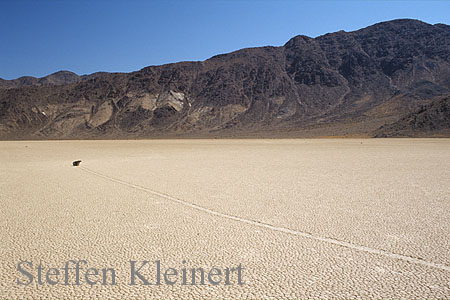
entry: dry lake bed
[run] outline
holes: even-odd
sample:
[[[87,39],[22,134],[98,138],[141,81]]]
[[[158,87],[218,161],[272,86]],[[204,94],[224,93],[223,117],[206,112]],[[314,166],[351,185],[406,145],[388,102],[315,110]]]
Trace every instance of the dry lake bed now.
[[[0,142],[0,299],[355,299],[450,299],[450,139],[300,139],[296,140],[159,140],[137,141],[42,141]],[[72,161],[82,160],[80,167],[72,167]],[[193,268],[195,284],[191,281]]]

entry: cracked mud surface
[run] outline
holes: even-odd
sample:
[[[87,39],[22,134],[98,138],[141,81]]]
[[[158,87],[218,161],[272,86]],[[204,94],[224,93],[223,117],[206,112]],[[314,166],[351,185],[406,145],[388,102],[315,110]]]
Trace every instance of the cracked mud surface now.
[[[450,299],[450,184],[450,139],[401,140],[212,140],[1,142],[0,209],[0,299],[147,299],[151,298],[216,299],[246,299],[353,298]],[[242,263],[244,285],[158,286],[129,285],[129,260],[160,260],[165,267],[183,268],[183,259],[188,267],[235,266]],[[17,278],[25,279],[15,270],[19,261],[26,260],[61,269],[69,259],[85,259],[94,267],[114,267],[117,271],[117,285],[39,285],[35,282],[26,286],[16,285]],[[72,167],[71,162],[82,159],[81,167]]]

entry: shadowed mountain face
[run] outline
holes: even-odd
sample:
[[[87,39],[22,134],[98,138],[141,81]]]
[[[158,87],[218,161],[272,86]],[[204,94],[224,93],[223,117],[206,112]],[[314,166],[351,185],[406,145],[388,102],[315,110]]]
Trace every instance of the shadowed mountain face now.
[[[404,136],[415,137],[438,136],[450,136],[450,96],[434,101],[428,105],[422,107],[418,110],[407,115],[395,123],[386,125],[381,127],[375,132],[377,137],[391,137]]]
[[[435,110],[433,104],[442,101],[442,97],[450,92],[450,26],[440,24],[432,25],[414,20],[396,20],[377,24],[354,32],[336,32],[315,38],[296,36],[281,47],[269,47],[251,48],[216,56],[202,62],[184,62],[160,66],[152,66],[133,73],[99,73],[83,76],[64,71],[40,79],[25,77],[10,81],[0,81],[0,137],[4,139],[13,138],[102,138],[187,137],[283,137],[306,136],[369,136],[426,135],[430,130],[429,126],[415,127],[403,119],[425,108]],[[433,120],[433,134],[448,132],[448,111],[439,112],[447,121]],[[397,125],[387,126],[396,122],[405,122],[410,125]]]

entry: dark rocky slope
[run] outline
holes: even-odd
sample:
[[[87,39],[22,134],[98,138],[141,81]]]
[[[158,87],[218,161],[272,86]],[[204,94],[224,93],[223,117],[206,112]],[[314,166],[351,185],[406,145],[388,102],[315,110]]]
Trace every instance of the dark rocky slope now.
[[[379,135],[377,128],[396,130],[397,127],[386,127],[450,91],[450,26],[441,24],[431,25],[419,21],[406,19],[380,23],[354,32],[336,32],[315,38],[296,36],[281,47],[269,47],[251,48],[216,56],[202,62],[188,62],[148,67],[133,73],[98,73],[86,76],[77,76],[72,73],[54,74],[42,79],[2,81],[0,91],[0,137],[4,139],[29,138],[129,138],[164,137],[227,137],[364,136]]]
[[[450,136],[450,95],[437,99],[430,104],[422,107],[416,111],[406,115],[395,123],[383,126],[375,131],[375,137],[398,137],[400,136],[405,137]]]

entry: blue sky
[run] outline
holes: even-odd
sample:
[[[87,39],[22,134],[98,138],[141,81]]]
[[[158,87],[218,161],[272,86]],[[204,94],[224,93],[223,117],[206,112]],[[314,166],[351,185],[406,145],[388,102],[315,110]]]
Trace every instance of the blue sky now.
[[[217,54],[228,52],[242,48],[269,45],[280,46],[295,35],[302,34],[314,37],[323,34],[340,30],[352,31],[382,21],[398,18],[414,18],[430,23],[450,23],[450,1],[338,1],[242,0],[146,1],[130,0],[126,1],[106,0],[93,1],[83,0],[0,0],[0,78],[11,79],[26,75],[41,77],[60,70],[70,70],[78,74],[89,74],[97,71],[126,72],[140,69],[146,66],[189,60],[203,60]]]

